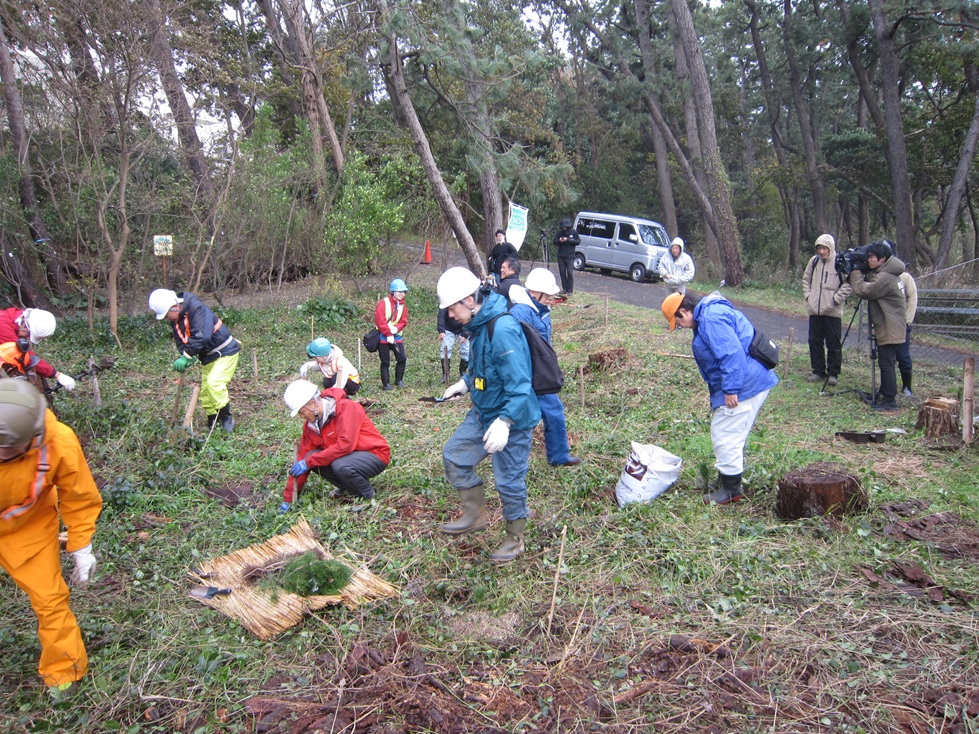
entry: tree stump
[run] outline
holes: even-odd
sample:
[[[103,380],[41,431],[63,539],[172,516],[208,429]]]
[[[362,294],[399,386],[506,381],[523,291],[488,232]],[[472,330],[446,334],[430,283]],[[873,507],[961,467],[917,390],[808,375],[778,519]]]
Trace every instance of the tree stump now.
[[[828,513],[837,516],[864,511],[868,508],[868,497],[857,478],[838,465],[830,463],[817,463],[785,475],[780,479],[776,510],[779,517],[790,520],[824,515]]]
[[[927,438],[934,438],[939,436],[958,433],[959,411],[959,401],[951,398],[927,398],[920,408],[915,428],[919,429],[924,428]]]

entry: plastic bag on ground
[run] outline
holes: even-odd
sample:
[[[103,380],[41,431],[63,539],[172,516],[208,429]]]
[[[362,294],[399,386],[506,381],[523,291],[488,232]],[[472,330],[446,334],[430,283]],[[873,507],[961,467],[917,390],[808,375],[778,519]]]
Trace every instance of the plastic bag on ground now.
[[[663,492],[677,480],[682,466],[682,459],[656,445],[631,442],[632,451],[615,489],[615,493],[618,504],[622,507],[629,503],[649,501]]]

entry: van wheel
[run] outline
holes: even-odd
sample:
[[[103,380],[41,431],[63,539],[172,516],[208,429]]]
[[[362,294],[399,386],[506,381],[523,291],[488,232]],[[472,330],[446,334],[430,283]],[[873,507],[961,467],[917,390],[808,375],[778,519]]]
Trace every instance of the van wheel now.
[[[572,266],[574,270],[580,271],[584,270],[586,263],[585,258],[581,253],[576,253],[572,262]]]
[[[644,281],[647,276],[646,268],[641,264],[634,264],[630,271],[630,276],[631,280],[638,283]]]

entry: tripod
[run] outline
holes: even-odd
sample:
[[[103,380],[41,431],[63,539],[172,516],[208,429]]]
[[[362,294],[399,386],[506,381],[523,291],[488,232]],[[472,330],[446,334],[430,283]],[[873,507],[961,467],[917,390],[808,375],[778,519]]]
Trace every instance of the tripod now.
[[[840,344],[841,353],[854,321],[862,306],[862,302],[858,302],[854,309],[853,313],[844,334]],[[831,375],[827,373],[819,392],[822,394],[826,394],[826,388]],[[838,394],[842,394],[850,391],[842,391]]]
[[[540,241],[540,247],[543,257],[545,267],[549,267],[549,261],[546,238],[546,231],[541,228],[539,237]]]

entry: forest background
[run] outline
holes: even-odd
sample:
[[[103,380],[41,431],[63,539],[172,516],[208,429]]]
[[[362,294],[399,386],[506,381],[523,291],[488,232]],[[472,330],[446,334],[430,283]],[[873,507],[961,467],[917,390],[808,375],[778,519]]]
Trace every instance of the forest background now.
[[[3,244],[2,295],[11,302],[65,311],[107,309],[112,333],[117,333],[119,312],[141,308],[147,292],[163,283],[152,237],[169,233],[175,242],[165,285],[215,293],[257,285],[271,287],[309,274],[336,273],[357,282],[390,266],[392,242],[413,237],[462,248],[472,269],[483,270],[483,255],[511,200],[530,207],[529,251],[539,247],[537,233],[580,208],[650,216],[687,241],[703,273],[737,286],[747,278],[782,280],[801,271],[816,235],[832,231],[845,249],[888,236],[913,272],[944,271],[966,282],[977,277],[976,147],[979,134],[976,7],[969,2],[730,2],[595,3],[567,0],[529,2],[250,0],[148,0],[144,3],[67,0],[25,3],[14,0],[0,9],[0,64],[6,125],[0,138],[0,236]]]

